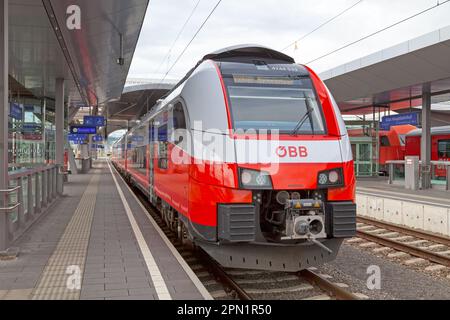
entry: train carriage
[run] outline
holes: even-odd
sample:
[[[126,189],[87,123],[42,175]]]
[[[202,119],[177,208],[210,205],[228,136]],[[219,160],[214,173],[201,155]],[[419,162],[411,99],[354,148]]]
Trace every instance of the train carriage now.
[[[450,161],[450,126],[442,126],[440,127],[435,127],[431,128],[431,161]],[[421,147],[422,129],[417,129],[413,131],[406,135],[406,156],[416,156],[421,157]],[[434,168],[433,177],[440,180],[445,180],[447,176],[446,166],[442,165],[439,165]]]
[[[144,117],[141,122],[113,146],[112,161],[129,179],[148,195],[149,199],[160,211],[168,225],[179,231],[179,236],[194,242],[224,266],[255,269],[297,271],[334,259],[344,238],[353,236],[356,231],[355,180],[351,148],[348,135],[337,105],[326,87],[313,71],[280,52],[258,46],[235,46],[207,55],[177,84],[175,88]]]

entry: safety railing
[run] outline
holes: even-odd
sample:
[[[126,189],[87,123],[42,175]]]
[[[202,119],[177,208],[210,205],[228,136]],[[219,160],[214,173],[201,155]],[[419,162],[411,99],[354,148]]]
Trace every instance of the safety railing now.
[[[430,166],[426,169],[429,173],[431,177],[431,181],[432,185],[438,187],[445,188],[445,190],[450,190],[450,161],[431,161]],[[405,182],[405,168],[406,160],[397,160],[393,161],[386,161],[389,169],[389,184],[401,184]],[[419,177],[422,177],[421,170],[423,170],[421,161],[419,161]],[[418,184],[421,185],[421,183]]]
[[[58,192],[58,174],[59,168],[56,166],[46,166],[28,170],[20,171],[9,174],[9,189],[5,190],[0,190],[0,195],[4,201],[4,207],[0,209],[1,218],[0,228],[0,234],[4,233],[0,238],[0,252],[6,250],[12,242],[25,233],[28,228],[43,214],[52,202],[56,199]]]
[[[389,170],[389,184],[395,184],[404,183],[405,177],[405,161],[399,160],[395,160],[397,161],[387,161],[388,166]]]

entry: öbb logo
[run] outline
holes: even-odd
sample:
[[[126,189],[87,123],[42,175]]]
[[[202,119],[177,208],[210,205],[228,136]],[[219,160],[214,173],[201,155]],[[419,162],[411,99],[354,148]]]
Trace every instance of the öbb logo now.
[[[302,146],[297,147],[295,146],[287,146],[289,147],[283,146],[281,146],[277,148],[276,153],[280,158],[290,157],[291,158],[304,158],[308,157],[308,150],[306,147]]]

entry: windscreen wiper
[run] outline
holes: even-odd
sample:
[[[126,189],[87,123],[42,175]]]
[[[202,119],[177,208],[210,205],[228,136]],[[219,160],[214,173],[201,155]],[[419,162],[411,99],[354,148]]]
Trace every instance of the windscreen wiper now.
[[[313,122],[311,118],[311,115],[314,110],[311,106],[308,98],[305,99],[307,109],[306,113],[304,115],[297,124],[294,128],[290,134],[290,135],[295,136],[299,131],[308,118],[310,118],[312,134],[314,134],[314,126]]]

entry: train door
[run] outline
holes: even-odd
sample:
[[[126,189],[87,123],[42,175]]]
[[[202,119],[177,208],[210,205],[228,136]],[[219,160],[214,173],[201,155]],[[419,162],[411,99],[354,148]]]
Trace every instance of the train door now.
[[[437,142],[438,149],[437,151],[438,161],[449,161],[450,159],[450,139],[439,139]],[[438,165],[435,170],[435,175],[436,179],[441,180],[445,180],[447,175],[446,168],[446,166],[442,165]]]
[[[172,133],[170,138],[171,146],[170,150],[172,171],[173,175],[172,178],[174,197],[179,205],[176,209],[180,212],[187,213],[188,203],[189,166],[189,160],[188,146],[187,148],[188,141],[186,133],[187,129],[187,119],[185,109],[181,101],[179,101],[174,104],[172,111],[172,124],[171,129]]]

